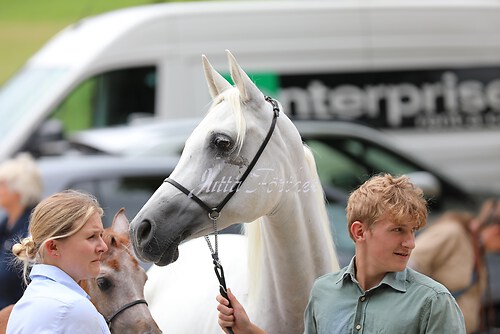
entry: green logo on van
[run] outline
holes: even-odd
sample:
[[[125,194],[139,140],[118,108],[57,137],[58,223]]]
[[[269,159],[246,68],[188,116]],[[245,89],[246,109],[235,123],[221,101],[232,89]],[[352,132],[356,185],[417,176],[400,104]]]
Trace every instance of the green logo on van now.
[[[250,78],[258,87],[264,94],[272,97],[277,98],[278,96],[280,86],[279,77],[278,73],[255,73],[249,72],[247,73]],[[234,84],[229,74],[227,73],[221,75],[225,78],[232,84]]]

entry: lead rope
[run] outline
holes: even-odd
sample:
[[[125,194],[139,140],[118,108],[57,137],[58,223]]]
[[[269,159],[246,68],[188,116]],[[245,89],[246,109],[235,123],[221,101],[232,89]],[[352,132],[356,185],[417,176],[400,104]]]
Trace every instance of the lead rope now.
[[[257,152],[239,181],[233,185],[230,191],[217,207],[211,207],[204,202],[193,193],[177,182],[169,177],[168,177],[163,181],[171,184],[197,203],[208,212],[209,219],[211,219],[214,227],[215,245],[215,251],[207,234],[205,237],[213,259],[215,273],[219,281],[220,294],[227,299],[229,303],[228,307],[232,307],[227,294],[227,290],[225,281],[224,272],[218,256],[218,242],[217,238],[218,234],[216,221],[219,217],[221,211],[227,203],[237,191],[241,185],[249,175],[268,143],[274,131],[279,113],[280,111],[278,102],[270,97],[266,96],[265,100],[270,103],[273,109],[273,117],[271,125],[267,134]],[[231,334],[235,334],[228,326],[227,331]]]
[[[214,266],[214,270],[217,278],[219,282],[219,291],[222,296],[228,300],[228,307],[232,309],[231,303],[227,294],[227,290],[225,278],[224,271],[219,259],[218,252],[218,237],[217,220],[220,214],[216,211],[211,211],[208,215],[212,221],[214,232],[214,246],[213,248],[208,234],[204,236],[206,241],[212,257]],[[231,327],[225,327],[229,334],[234,334]]]

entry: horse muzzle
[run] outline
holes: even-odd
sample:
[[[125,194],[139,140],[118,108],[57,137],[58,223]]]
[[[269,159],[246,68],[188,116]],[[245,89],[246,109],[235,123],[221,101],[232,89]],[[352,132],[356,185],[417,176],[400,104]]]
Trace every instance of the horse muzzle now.
[[[135,221],[130,226],[130,239],[131,239],[134,251],[140,260],[146,262],[152,262],[160,266],[164,266],[176,261],[178,259],[179,253],[178,247],[182,239],[181,237],[172,239],[164,236],[157,236],[158,232],[157,225],[153,222],[147,219],[143,219],[137,222]]]

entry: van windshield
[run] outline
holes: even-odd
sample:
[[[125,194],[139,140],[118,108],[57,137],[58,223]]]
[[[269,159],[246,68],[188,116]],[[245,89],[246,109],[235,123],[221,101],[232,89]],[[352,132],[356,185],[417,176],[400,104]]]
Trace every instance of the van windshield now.
[[[25,120],[37,116],[31,110],[41,104],[40,101],[48,96],[50,91],[65,77],[64,74],[68,72],[61,68],[39,69],[30,68],[21,71],[1,88],[0,93],[0,144],[4,138],[8,137],[11,132],[16,131]]]

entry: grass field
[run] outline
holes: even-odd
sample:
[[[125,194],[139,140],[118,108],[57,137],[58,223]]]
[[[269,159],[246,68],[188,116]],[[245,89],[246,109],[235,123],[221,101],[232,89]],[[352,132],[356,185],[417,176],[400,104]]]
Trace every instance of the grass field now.
[[[17,1],[11,0],[0,0],[0,86],[19,69],[30,57],[55,34],[66,26],[77,21],[81,18],[105,12],[114,9],[138,5],[169,1],[137,0],[22,0]]]

